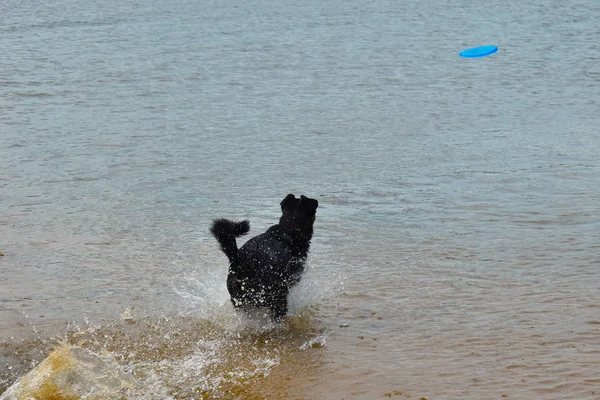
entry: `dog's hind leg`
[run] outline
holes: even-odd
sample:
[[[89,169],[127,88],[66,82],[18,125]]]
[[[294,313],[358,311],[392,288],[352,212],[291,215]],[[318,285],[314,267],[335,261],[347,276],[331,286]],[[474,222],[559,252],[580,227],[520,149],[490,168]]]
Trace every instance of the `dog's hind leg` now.
[[[287,295],[287,291],[281,290],[273,294],[269,300],[269,308],[270,308],[273,321],[280,322],[285,315],[287,314],[288,310]]]

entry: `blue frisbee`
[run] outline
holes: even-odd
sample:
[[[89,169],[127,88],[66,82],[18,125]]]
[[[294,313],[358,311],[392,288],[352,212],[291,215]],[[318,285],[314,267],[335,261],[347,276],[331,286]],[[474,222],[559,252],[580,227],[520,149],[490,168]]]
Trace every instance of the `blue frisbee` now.
[[[477,58],[487,56],[492,54],[498,51],[498,46],[488,45],[469,49],[461,51],[458,55],[465,58]]]

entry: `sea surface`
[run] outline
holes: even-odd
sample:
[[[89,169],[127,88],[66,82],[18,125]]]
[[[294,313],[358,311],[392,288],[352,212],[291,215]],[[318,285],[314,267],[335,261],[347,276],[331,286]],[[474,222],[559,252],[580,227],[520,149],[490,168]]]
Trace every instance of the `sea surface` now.
[[[1,0],[0,5],[0,254],[0,393],[42,360],[50,350],[67,342],[111,354],[138,381],[135,399],[572,399],[600,400],[600,1],[334,0],[330,1],[210,0],[67,0],[45,1]],[[291,316],[278,326],[263,318],[238,316],[230,304],[225,284],[227,261],[208,231],[212,218],[250,219],[252,237],[279,221],[279,202],[289,193],[317,198],[319,206],[306,276],[291,295]],[[459,58],[461,49],[490,44],[500,47],[496,54],[480,59]]]

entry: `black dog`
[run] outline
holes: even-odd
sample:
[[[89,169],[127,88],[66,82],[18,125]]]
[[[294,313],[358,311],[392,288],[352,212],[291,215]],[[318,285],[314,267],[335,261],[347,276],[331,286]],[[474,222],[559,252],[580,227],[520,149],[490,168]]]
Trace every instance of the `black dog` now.
[[[224,219],[215,219],[210,231],[219,242],[230,263],[227,286],[234,307],[252,306],[269,308],[273,319],[278,322],[288,312],[287,299],[290,288],[299,282],[304,269],[312,235],[318,201],[302,195],[299,200],[292,194],[288,194],[281,202],[282,215],[278,224],[271,227],[264,233],[249,240],[238,251],[236,238],[249,232],[249,221],[236,222]]]

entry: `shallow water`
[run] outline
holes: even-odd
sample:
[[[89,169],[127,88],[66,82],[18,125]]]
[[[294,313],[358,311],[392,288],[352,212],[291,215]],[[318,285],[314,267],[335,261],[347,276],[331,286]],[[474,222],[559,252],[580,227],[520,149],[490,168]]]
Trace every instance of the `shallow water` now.
[[[592,0],[566,3],[495,1],[475,6],[471,2],[393,1],[276,4],[261,0],[246,2],[129,1],[96,3],[69,1],[39,4],[10,0],[0,5],[0,253],[0,391],[33,367],[52,348],[66,342],[109,351],[140,381],[139,398],[241,398],[366,399],[383,398],[474,399],[491,398],[600,399],[600,233],[600,141],[598,135],[600,96],[600,4]],[[231,310],[225,286],[226,260],[207,231],[212,218],[250,219],[252,236],[279,219],[279,202],[289,192],[317,198],[320,202],[307,275],[292,296],[291,318],[280,327],[260,319],[243,320]],[[460,59],[458,51],[487,43],[499,46],[499,53],[477,60]]]

